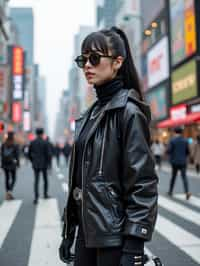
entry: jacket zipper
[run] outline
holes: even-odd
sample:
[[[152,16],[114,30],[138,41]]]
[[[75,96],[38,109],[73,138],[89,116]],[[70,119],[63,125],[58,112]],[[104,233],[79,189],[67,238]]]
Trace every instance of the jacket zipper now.
[[[83,179],[84,181],[83,175],[84,177],[84,160],[86,147],[89,140],[88,137],[85,143],[83,152],[82,165],[82,208],[81,212],[82,214],[82,218],[83,230],[86,242],[87,244],[86,235],[85,227],[84,218],[83,212],[84,202],[84,183]],[[102,112],[97,119],[97,120],[95,124],[91,129],[91,132],[96,126],[97,123],[98,125],[98,123],[101,119],[104,114],[105,110],[107,106],[106,104],[104,111],[103,109]]]
[[[103,158],[105,147],[105,141],[107,133],[107,126],[108,128],[107,121],[107,117],[106,119],[106,123],[105,124],[106,126],[104,132],[103,141],[101,153],[100,164],[100,166],[98,174],[101,175],[103,174]]]

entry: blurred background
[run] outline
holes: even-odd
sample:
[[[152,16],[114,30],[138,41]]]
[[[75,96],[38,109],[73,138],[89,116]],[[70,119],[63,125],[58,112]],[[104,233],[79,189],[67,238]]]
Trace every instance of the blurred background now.
[[[80,45],[85,36],[92,31],[117,25],[127,33],[145,96],[151,107],[153,119],[151,127],[153,138],[158,138],[163,142],[167,142],[171,135],[171,128],[177,125],[184,126],[184,135],[190,139],[197,135],[200,129],[198,122],[200,118],[200,101],[199,97],[200,87],[199,75],[200,31],[198,26],[200,22],[200,1],[190,0],[114,0],[100,0],[68,1],[60,0],[58,4],[45,0],[0,0],[0,138],[4,138],[4,133],[11,129],[16,130],[18,142],[26,142],[34,137],[34,131],[36,127],[41,126],[45,127],[45,132],[55,140],[62,142],[66,135],[74,132],[74,121],[95,99],[93,88],[86,83],[81,71],[74,65],[74,58],[80,54]]]

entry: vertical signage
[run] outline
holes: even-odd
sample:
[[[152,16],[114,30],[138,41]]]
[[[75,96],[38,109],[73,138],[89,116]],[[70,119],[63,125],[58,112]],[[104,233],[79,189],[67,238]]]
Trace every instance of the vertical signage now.
[[[28,111],[24,111],[24,118],[23,116],[24,124],[23,122],[24,127],[24,131],[28,132],[28,130],[29,132],[31,128],[30,117],[30,112]]]
[[[19,47],[13,47],[12,54],[12,72],[13,90],[13,99],[16,100],[22,100],[23,98],[23,84],[24,66],[24,55],[23,48]]]
[[[13,102],[12,107],[12,121],[15,123],[20,123],[22,120],[22,106],[20,102]]]

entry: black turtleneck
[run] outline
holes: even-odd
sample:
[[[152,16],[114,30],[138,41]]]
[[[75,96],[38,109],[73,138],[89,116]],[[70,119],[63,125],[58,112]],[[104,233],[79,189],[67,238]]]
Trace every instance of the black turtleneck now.
[[[99,105],[104,105],[109,101],[110,101],[115,94],[121,89],[123,88],[123,82],[121,78],[119,77],[117,77],[103,84],[98,86],[96,84],[94,87],[96,91],[96,95],[99,103],[101,104]]]

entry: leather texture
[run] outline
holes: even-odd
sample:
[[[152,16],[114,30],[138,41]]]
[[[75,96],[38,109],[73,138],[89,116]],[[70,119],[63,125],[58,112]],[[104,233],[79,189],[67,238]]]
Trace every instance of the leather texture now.
[[[124,235],[129,235],[139,237],[145,240],[150,240],[152,235],[157,215],[157,187],[158,179],[154,169],[154,160],[150,148],[150,135],[149,131],[150,113],[148,105],[138,99],[136,91],[132,90],[121,89],[112,99],[107,105],[102,107],[102,111],[96,119],[88,134],[84,150],[83,161],[79,164],[82,169],[82,188],[83,192],[82,207],[82,221],[86,247],[104,247],[121,245],[123,242]],[[64,221],[66,229],[65,233],[65,237],[76,222],[74,206],[75,206],[72,193],[73,187],[74,162],[76,154],[74,145],[71,156],[69,176],[69,196],[65,210]],[[76,121],[75,142],[79,135],[96,103],[79,119]]]

